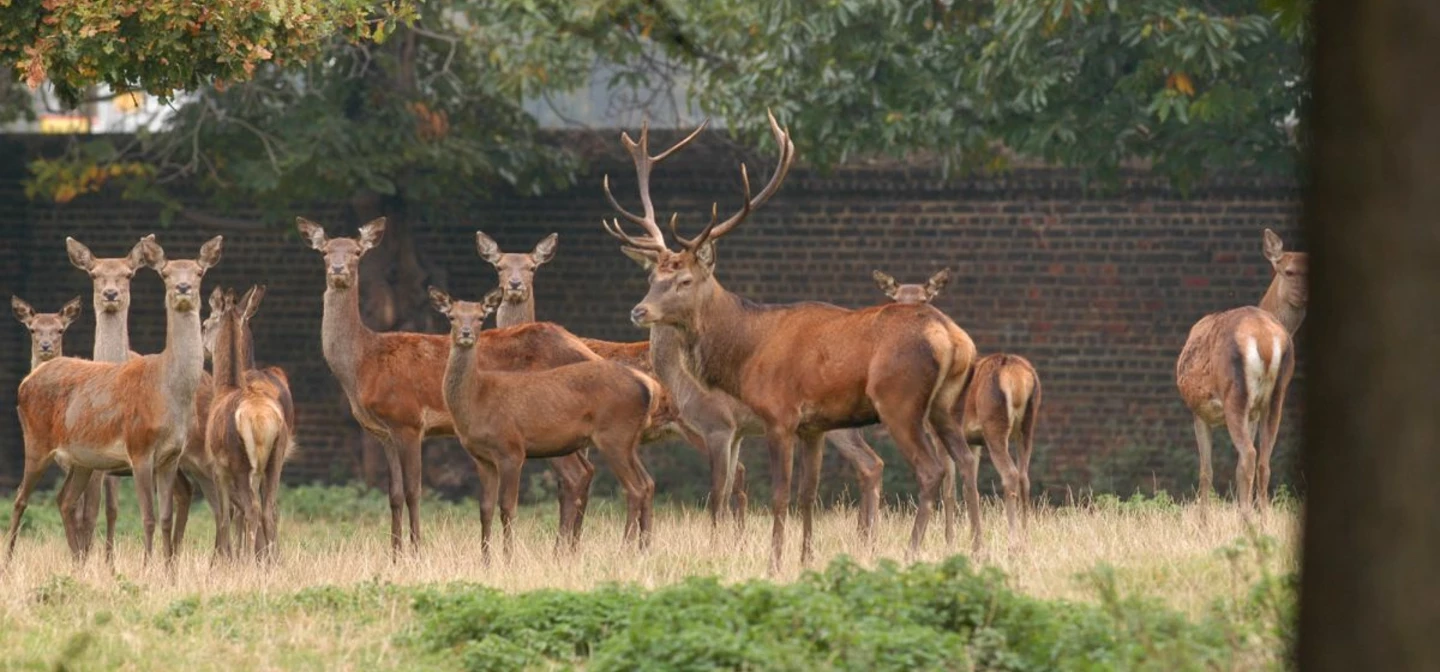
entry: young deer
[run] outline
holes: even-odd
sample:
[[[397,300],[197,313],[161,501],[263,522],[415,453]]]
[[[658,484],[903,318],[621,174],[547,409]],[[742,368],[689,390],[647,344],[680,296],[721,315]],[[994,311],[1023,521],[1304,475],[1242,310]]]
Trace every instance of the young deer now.
[[[128,315],[131,299],[131,281],[135,272],[143,266],[143,248],[154,241],[153,233],[141,239],[124,258],[97,258],[87,246],[72,238],[66,238],[67,255],[72,265],[86,273],[92,279],[92,302],[96,319],[96,328],[92,359],[98,362],[122,362],[141,356],[130,348],[128,336]],[[104,479],[106,499],[106,562],[113,561],[114,524],[119,512],[114,494],[117,486],[115,475],[129,475],[127,471],[92,474],[81,502],[77,502],[79,514],[75,516],[75,534],[68,540],[79,558],[87,555],[97,518],[99,480]],[[199,451],[203,446],[204,421],[210,397],[209,374],[202,374],[202,386],[196,397],[196,419],[191,428],[175,485],[174,545],[178,548],[183,539],[193,498],[192,479],[203,479],[185,456]],[[66,476],[58,502],[66,501],[63,495],[70,487],[79,487]]]
[[[626,343],[582,339],[586,345],[604,358],[627,364],[659,380],[667,392],[658,424],[641,439],[645,444],[678,434],[712,462],[712,489],[708,506],[714,527],[718,524],[727,492],[732,494],[732,511],[742,530],[748,502],[745,486],[745,469],[739,458],[739,439],[763,434],[763,425],[747,407],[722,392],[704,390],[684,371],[681,350],[674,346],[675,331],[661,325],[651,329],[649,341]],[[504,253],[497,242],[483,232],[476,232],[478,254],[496,269],[504,299],[496,314],[497,326],[506,327],[535,320],[534,278],[537,268],[554,258],[558,236],[552,233],[540,241],[530,253]],[[844,458],[854,466],[860,485],[859,527],[862,537],[869,538],[878,515],[883,462],[865,441],[859,430],[841,430],[826,434]]]
[[[207,423],[205,452],[218,494],[220,511],[217,540],[224,539],[222,553],[229,553],[229,526],[232,516],[240,520],[240,548],[251,546],[258,560],[272,557],[275,548],[277,519],[276,501],[281,470],[294,445],[294,408],[286,374],[279,367],[255,368],[253,338],[249,324],[264,297],[265,286],[254,286],[237,302],[233,293],[215,289],[210,300],[212,313],[204,331],[206,343],[212,353],[214,394]]]
[[[981,447],[987,449],[1001,477],[1004,490],[1007,519],[1013,544],[1017,503],[1022,525],[1027,525],[1031,507],[1029,469],[1037,420],[1041,402],[1041,386],[1037,372],[1028,360],[1018,355],[999,353],[982,357],[975,361],[970,384],[964,396],[963,430],[967,444],[978,452]],[[949,281],[949,269],[941,269],[923,284],[900,284],[892,277],[877,270],[872,274],[877,286],[896,303],[930,303]],[[956,507],[953,469],[948,469],[942,491],[947,513],[947,526],[951,518],[950,511]],[[1018,459],[1012,462],[1009,447],[1011,439],[1018,441]]]
[[[1181,397],[1193,414],[1200,465],[1200,501],[1207,504],[1212,486],[1212,428],[1225,424],[1238,454],[1236,485],[1241,510],[1248,512],[1256,500],[1262,509],[1269,506],[1270,461],[1281,421],[1284,401],[1294,370],[1293,334],[1303,319],[1308,295],[1306,285],[1307,259],[1305,254],[1285,252],[1279,235],[1266,228],[1263,249],[1275,273],[1259,307],[1247,307],[1206,315],[1193,326],[1177,361],[1176,378]]]
[[[443,398],[442,381],[451,341],[445,334],[376,333],[363,324],[359,310],[358,273],[361,257],[380,243],[386,221],[381,217],[361,227],[358,238],[327,238],[322,227],[303,218],[297,218],[297,228],[306,241],[325,258],[327,283],[322,321],[322,345],[325,359],[342,387],[356,421],[385,446],[389,465],[392,553],[397,557],[402,548],[402,512],[408,508],[411,546],[417,549],[420,543],[419,501],[421,482],[421,442],[424,437],[454,436],[454,425]],[[514,370],[547,368],[599,358],[558,325],[543,323],[525,334],[531,341],[529,349],[513,349],[508,367]],[[559,477],[560,527],[557,545],[566,539],[572,544],[578,539],[594,470],[579,452],[551,462]]]
[[[771,116],[770,127],[781,156],[771,181],[753,199],[743,165],[744,202],[741,211],[721,222],[715,208],[709,224],[692,240],[671,231],[682,250],[671,252],[661,231],[649,193],[650,168],[695,137],[695,133],[658,156],[649,156],[647,134],[642,130],[640,143],[622,133],[623,143],[635,161],[644,215],[633,214],[610,199],[622,217],[644,228],[645,235],[632,237],[624,232],[618,220],[605,222],[607,230],[625,244],[624,252],[649,270],[649,293],[630,313],[636,326],[668,325],[678,330],[686,368],[702,386],[720,390],[746,403],[764,422],[770,449],[772,481],[772,573],[780,570],[794,449],[797,440],[804,450],[801,465],[802,562],[808,563],[812,555],[813,510],[818,490],[824,431],[883,422],[916,473],[921,495],[910,543],[911,552],[919,550],[945,468],[927,436],[927,420],[964,472],[975,550],[981,543],[975,458],[966,447],[959,424],[951,413],[968,380],[976,350],[969,336],[939,311],[928,305],[890,304],[855,311],[817,302],[760,306],[724,289],[715,277],[715,241],[729,233],[775,193],[791,167],[795,151],[788,135]]]
[[[513,550],[513,517],[518,501],[522,465],[526,459],[562,456],[593,445],[602,452],[627,494],[626,540],[637,538],[642,549],[649,544],[655,484],[639,459],[638,446],[642,434],[658,411],[663,391],[658,382],[628,366],[607,360],[581,362],[556,368],[530,372],[496,371],[486,359],[486,340],[508,338],[506,328],[482,333],[483,321],[501,304],[501,291],[493,290],[480,303],[453,301],[443,290],[429,289],[433,306],[450,320],[452,343],[444,376],[444,398],[455,422],[456,434],[475,462],[482,479],[483,498],[481,502],[482,554],[488,561],[494,508],[499,501],[507,557]]]
[[[93,470],[131,470],[136,482],[144,528],[145,558],[151,557],[155,517],[155,496],[158,482],[162,534],[167,560],[173,559],[172,498],[178,464],[195,411],[195,397],[202,380],[203,360],[199,314],[201,281],[206,271],[219,261],[222,239],[218,236],[203,245],[198,260],[169,260],[154,239],[142,241],[144,263],[158,272],[166,284],[166,346],[164,352],[116,363],[62,357],[42,366],[20,383],[17,403],[25,444],[25,471],[17,494],[7,540],[7,558],[11,555],[29,497],[48,464],[54,459],[72,465],[70,474],[85,483]],[[62,510],[73,510],[75,492],[63,493]]]

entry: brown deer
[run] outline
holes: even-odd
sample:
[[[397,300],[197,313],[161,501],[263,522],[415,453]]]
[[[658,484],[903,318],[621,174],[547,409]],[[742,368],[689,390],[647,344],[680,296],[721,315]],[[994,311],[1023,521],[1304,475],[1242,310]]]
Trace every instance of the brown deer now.
[[[487,360],[484,340],[508,338],[513,329],[527,329],[528,325],[482,332],[483,321],[501,304],[501,291],[493,290],[480,303],[455,301],[441,290],[429,288],[433,306],[450,320],[452,343],[444,376],[444,396],[462,444],[473,458],[482,477],[483,498],[481,502],[482,553],[488,562],[493,514],[499,503],[507,557],[513,548],[513,517],[518,501],[521,471],[526,458],[563,456],[592,445],[601,451],[627,494],[626,540],[637,538],[642,549],[649,543],[655,484],[639,459],[638,446],[642,434],[658,411],[663,391],[657,381],[626,365],[606,360],[582,362],[545,370],[522,372],[495,370]]]
[[[128,315],[131,299],[131,283],[134,273],[143,266],[142,252],[147,241],[154,242],[153,234],[141,239],[124,258],[97,258],[87,246],[72,238],[66,238],[67,254],[72,265],[86,273],[92,279],[92,301],[96,319],[96,328],[92,359],[101,362],[121,362],[141,356],[131,349],[128,337]],[[209,374],[202,374],[202,386],[196,397],[196,412],[175,484],[174,546],[178,549],[183,540],[193,497],[192,480],[199,479],[202,490],[208,485],[186,457],[203,449],[204,427],[210,396]],[[102,473],[93,474],[81,502],[76,504],[80,514],[76,516],[75,533],[69,541],[73,552],[82,558],[87,552],[96,522],[99,499],[97,489]],[[123,469],[105,477],[106,509],[106,562],[113,562],[113,538],[118,509],[115,497],[116,475],[130,475]],[[62,494],[72,485],[63,481],[58,503],[66,501]]]
[[[214,290],[210,300],[212,313],[204,333],[212,354],[214,391],[206,433],[205,455],[218,496],[217,540],[223,539],[221,553],[229,553],[229,525],[232,517],[240,519],[240,548],[251,546],[258,560],[274,557],[278,517],[276,506],[281,469],[294,447],[294,408],[286,373],[277,367],[259,369],[255,367],[253,337],[249,325],[265,293],[264,286],[253,286],[238,303],[232,291]]]
[[[146,560],[150,559],[155,525],[155,497],[158,484],[162,535],[167,561],[173,559],[173,492],[179,461],[195,411],[197,391],[201,384],[204,360],[199,312],[201,279],[219,260],[223,238],[217,236],[204,245],[197,260],[167,260],[163,249],[151,239],[142,240],[142,259],[165,281],[166,345],[164,352],[113,363],[62,357],[42,366],[20,383],[17,403],[25,444],[25,471],[17,494],[7,542],[7,558],[11,556],[29,496],[49,463],[56,459],[71,465],[70,474],[85,483],[93,470],[111,471],[128,468],[134,475],[142,514]],[[72,510],[77,492],[62,492],[62,510]]]
[[[12,296],[12,310],[17,320],[29,330],[31,342],[31,367],[32,371],[42,363],[63,356],[63,335],[70,325],[79,315],[83,307],[79,297],[70,300],[56,313],[37,313],[30,304],[17,296]]]
[[[769,443],[772,478],[772,572],[779,572],[795,442],[802,444],[800,503],[802,518],[802,564],[812,558],[813,511],[818,488],[824,431],[883,423],[914,470],[922,492],[910,543],[911,552],[919,551],[945,467],[927,435],[927,420],[963,471],[976,551],[981,546],[976,460],[966,447],[959,424],[951,413],[968,380],[976,348],[968,335],[931,305],[889,304],[854,311],[818,302],[781,305],[758,305],[724,289],[715,276],[715,241],[729,233],[775,193],[793,164],[794,148],[789,136],[771,116],[770,127],[781,157],[769,183],[752,199],[747,172],[742,165],[743,209],[721,222],[714,207],[709,224],[691,240],[679,236],[672,216],[671,231],[682,250],[669,250],[648,195],[649,168],[678,149],[678,145],[652,158],[645,132],[638,143],[622,133],[622,142],[635,159],[644,215],[635,215],[610,198],[620,215],[645,229],[642,236],[625,234],[618,219],[605,222],[607,231],[625,243],[625,252],[649,270],[649,293],[631,312],[632,323],[647,328],[659,324],[677,328],[686,368],[701,385],[727,393],[749,406],[764,422]]]
[[[1303,319],[1308,295],[1306,285],[1307,259],[1304,253],[1285,252],[1279,235],[1266,228],[1263,249],[1275,273],[1259,307],[1246,306],[1205,316],[1192,327],[1177,362],[1176,381],[1182,398],[1192,413],[1200,464],[1200,501],[1207,504],[1213,487],[1212,456],[1212,427],[1226,426],[1238,455],[1236,478],[1237,497],[1242,511],[1248,512],[1256,500],[1263,510],[1269,506],[1270,461],[1279,429],[1284,401],[1294,370],[1294,347],[1292,336]]]
[[[1037,420],[1041,402],[1041,384],[1036,370],[1028,360],[1018,355],[999,353],[981,357],[975,362],[971,382],[964,396],[963,430],[967,444],[977,451],[982,447],[987,450],[1001,477],[1005,495],[1004,501],[1013,545],[1017,507],[1023,524],[1027,526],[1031,507],[1029,469]],[[878,288],[896,303],[930,303],[950,280],[949,269],[941,269],[922,284],[900,284],[892,277],[878,270],[872,273]],[[956,506],[952,469],[948,469],[941,493],[948,512]],[[1008,447],[1012,439],[1017,441],[1017,459],[1012,461]]]
[[[659,423],[642,438],[642,444],[679,435],[710,460],[712,469],[712,489],[708,504],[713,526],[718,525],[726,492],[732,492],[732,511],[742,530],[748,503],[744,465],[739,460],[739,439],[763,434],[763,425],[746,406],[721,392],[704,390],[684,371],[680,349],[674,346],[675,331],[658,325],[650,331],[650,341],[620,343],[582,338],[586,345],[606,359],[627,364],[661,381],[667,393],[660,419],[673,421]],[[478,254],[496,269],[504,299],[496,315],[497,326],[506,327],[535,320],[534,278],[537,268],[554,258],[558,236],[552,233],[540,241],[530,253],[505,253],[494,239],[479,230],[476,234]],[[883,462],[857,430],[842,430],[826,434],[842,455],[854,467],[860,483],[859,528],[863,537],[869,538],[879,511]],[[727,480],[734,481],[729,489],[725,489]]]
[[[342,387],[356,421],[385,446],[390,476],[392,554],[397,558],[402,548],[402,512],[408,509],[411,547],[417,549],[420,543],[419,504],[421,481],[421,439],[454,435],[454,425],[443,398],[442,381],[450,346],[449,335],[394,332],[381,334],[368,328],[361,319],[358,290],[359,263],[364,254],[379,244],[384,231],[384,217],[360,227],[358,238],[327,238],[322,227],[304,218],[297,218],[297,229],[312,248],[324,255],[327,277],[322,322],[322,345],[325,359]],[[580,452],[551,461],[559,480],[560,526],[557,544],[567,539],[572,545],[579,537],[594,469]],[[517,370],[548,368],[598,357],[556,324],[539,323],[545,325],[529,335],[534,339],[527,349],[512,349],[508,367]]]

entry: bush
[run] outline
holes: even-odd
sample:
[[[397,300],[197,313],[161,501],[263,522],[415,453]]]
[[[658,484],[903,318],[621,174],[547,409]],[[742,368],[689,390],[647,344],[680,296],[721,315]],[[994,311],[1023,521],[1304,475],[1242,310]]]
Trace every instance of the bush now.
[[[1013,591],[997,570],[974,571],[962,556],[937,564],[922,564],[903,569],[888,561],[869,571],[842,557],[822,573],[810,573],[788,586],[759,581],[728,585],[704,577],[648,592],[635,587],[613,586],[587,593],[551,591],[509,595],[484,587],[421,591],[413,602],[419,620],[414,643],[438,654],[455,654],[470,671],[581,665],[590,670],[822,669],[885,670],[1101,670],[1124,669],[1178,670],[1250,667],[1258,660],[1279,664],[1293,636],[1294,585],[1266,576],[1250,591],[1195,622],[1151,598],[1119,595],[1112,571],[1101,568],[1084,577],[1098,594],[1098,604],[1038,600]]]

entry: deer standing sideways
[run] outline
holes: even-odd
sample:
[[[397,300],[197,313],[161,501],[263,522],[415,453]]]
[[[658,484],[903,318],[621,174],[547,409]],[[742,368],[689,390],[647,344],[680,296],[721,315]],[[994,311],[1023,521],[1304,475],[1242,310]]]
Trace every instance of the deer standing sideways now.
[[[1248,511],[1256,500],[1262,509],[1269,506],[1270,463],[1281,420],[1284,401],[1294,370],[1294,346],[1292,336],[1303,320],[1308,295],[1306,286],[1307,260],[1305,253],[1285,252],[1280,237],[1268,228],[1264,231],[1264,254],[1275,274],[1258,308],[1249,306],[1207,315],[1193,326],[1177,361],[1176,380],[1182,398],[1192,413],[1200,464],[1200,497],[1202,504],[1208,502],[1213,485],[1212,458],[1212,428],[1225,425],[1238,454],[1236,477],[1237,496],[1242,511]]]
[[[710,223],[692,240],[678,236],[673,216],[670,229],[682,250],[671,252],[655,218],[653,205],[646,199],[643,217],[614,204],[622,217],[644,228],[645,235],[633,237],[624,232],[618,220],[605,222],[607,230],[625,244],[626,253],[649,270],[649,292],[630,314],[636,326],[668,325],[678,330],[687,369],[702,386],[726,392],[749,406],[765,424],[770,453],[772,479],[772,573],[780,571],[794,447],[801,443],[802,564],[812,560],[813,511],[818,490],[824,431],[883,422],[915,471],[921,494],[909,549],[919,551],[944,470],[940,456],[927,435],[927,420],[964,472],[975,548],[981,543],[975,456],[966,448],[959,424],[952,415],[969,377],[976,350],[969,336],[939,311],[929,305],[889,304],[855,311],[817,302],[782,305],[758,305],[724,289],[715,277],[715,241],[730,232],[776,192],[792,165],[795,150],[789,136],[770,115],[770,129],[781,155],[771,181],[752,199],[747,174],[742,165],[743,209],[722,222],[713,208]],[[646,185],[651,161],[647,155],[636,179]],[[634,154],[640,145],[622,133],[622,142]]]
[[[430,288],[433,306],[450,320],[452,342],[444,377],[444,397],[453,417],[457,435],[475,461],[482,477],[482,554],[489,559],[492,518],[497,501],[500,507],[506,555],[513,551],[513,515],[518,502],[521,470],[527,457],[551,457],[572,453],[593,444],[602,453],[627,494],[626,540],[637,538],[642,549],[649,544],[655,484],[638,457],[639,439],[659,409],[663,391],[658,382],[629,366],[608,360],[581,362],[555,368],[530,372],[496,371],[481,359],[486,349],[481,343],[488,338],[506,338],[506,329],[482,332],[483,321],[501,304],[501,291],[492,291],[479,303],[454,301],[441,290]]]
[[[25,470],[16,498],[7,541],[7,558],[11,555],[29,497],[48,464],[57,458],[72,465],[71,475],[89,476],[88,471],[130,469],[134,476],[142,514],[146,561],[151,556],[155,517],[155,498],[158,485],[162,534],[167,560],[173,559],[173,492],[179,460],[194,418],[196,394],[201,384],[204,360],[199,312],[201,279],[219,260],[223,238],[217,236],[202,247],[198,260],[166,260],[163,249],[151,239],[142,240],[142,259],[165,280],[166,344],[164,352],[117,362],[99,362],[63,357],[41,366],[20,384],[17,403],[25,444]],[[78,493],[63,493],[62,510],[71,510]]]
[[[419,499],[421,484],[421,440],[426,437],[454,436],[454,425],[443,398],[442,382],[451,342],[448,334],[378,333],[366,327],[360,316],[358,288],[359,260],[379,243],[384,231],[384,217],[360,227],[358,238],[327,238],[322,227],[303,218],[297,218],[297,229],[310,246],[324,256],[327,277],[322,322],[322,344],[325,360],[342,387],[357,423],[385,445],[390,477],[390,491],[392,554],[397,557],[402,548],[402,512],[408,509],[411,546],[418,549],[420,542]],[[567,539],[572,545],[579,537],[593,469],[579,452],[551,461],[559,477],[560,527],[556,545]],[[514,370],[552,367],[598,357],[562,328],[548,323],[527,333],[534,341],[529,349],[513,351],[505,367]]]
[[[294,445],[294,408],[286,374],[279,367],[256,368],[250,323],[264,295],[264,286],[254,286],[237,303],[234,293],[215,289],[210,300],[212,313],[203,331],[213,362],[214,394],[207,425],[204,455],[219,496],[218,507],[222,512],[216,538],[225,540],[220,552],[229,554],[229,522],[238,517],[241,550],[250,545],[258,560],[273,557],[277,535],[277,497],[281,470]]]
[[[742,436],[763,435],[763,426],[751,411],[737,400],[720,392],[702,389],[684,369],[674,330],[658,325],[650,330],[650,341],[622,343],[582,338],[586,345],[606,359],[626,364],[660,380],[667,394],[657,423],[642,439],[642,445],[678,434],[711,461],[712,485],[708,505],[713,525],[718,525],[727,492],[731,493],[733,515],[742,529],[749,498],[745,489],[745,468],[739,457],[739,441]],[[556,233],[543,238],[530,253],[505,253],[491,237],[477,230],[477,251],[497,270],[504,299],[496,314],[497,326],[504,327],[535,320],[534,277],[537,268],[554,258],[557,241]],[[860,482],[861,502],[858,513],[860,534],[869,539],[878,513],[883,462],[867,444],[859,430],[840,430],[826,435],[853,466]],[[648,145],[648,131],[642,131],[640,145]],[[727,479],[734,481],[730,488],[725,487]],[[634,158],[647,155],[643,149]]]
[[[981,357],[975,362],[971,381],[964,396],[963,430],[967,444],[977,451],[982,447],[986,448],[1001,477],[1005,498],[1004,503],[1013,546],[1017,507],[1023,524],[1027,525],[1031,507],[1029,469],[1037,420],[1041,402],[1041,386],[1037,372],[1028,360],[1018,355],[999,353]],[[896,303],[930,303],[949,281],[949,269],[941,269],[922,284],[900,284],[892,277],[877,270],[873,274],[876,285]],[[948,469],[941,493],[948,513],[956,506],[953,480],[954,470]],[[1012,439],[1017,441],[1017,459],[1012,461],[1008,447]]]

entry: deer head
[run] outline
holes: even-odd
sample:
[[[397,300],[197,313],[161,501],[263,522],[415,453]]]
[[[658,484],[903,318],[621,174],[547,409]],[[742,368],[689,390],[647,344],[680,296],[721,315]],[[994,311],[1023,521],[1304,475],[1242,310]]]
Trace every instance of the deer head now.
[[[449,319],[451,326],[451,335],[453,346],[467,349],[474,346],[486,320],[500,305],[503,300],[503,290],[497,288],[486,294],[481,302],[454,301],[445,291],[429,286],[428,291],[433,307]]]
[[[12,309],[15,316],[30,332],[32,353],[33,360],[37,363],[51,360],[63,354],[63,335],[67,328],[80,314],[82,307],[80,297],[74,298],[65,304],[58,313],[36,313],[30,304],[17,296],[12,296]]]
[[[300,234],[309,242],[310,246],[324,256],[327,272],[327,283],[330,289],[342,291],[357,286],[360,259],[364,254],[373,249],[380,243],[385,229],[386,219],[382,216],[360,227],[358,238],[327,238],[322,227],[302,217],[297,217],[296,222]]]
[[[607,231],[625,244],[622,251],[649,272],[649,290],[646,296],[631,312],[631,322],[642,327],[663,324],[677,326],[691,323],[696,308],[720,288],[713,275],[715,264],[715,241],[727,234],[772,196],[783,182],[793,163],[794,147],[788,132],[781,128],[772,113],[768,117],[771,132],[780,153],[776,169],[769,182],[760,193],[752,197],[748,173],[743,163],[741,169],[744,203],[740,211],[721,221],[718,216],[718,205],[712,207],[710,221],[695,238],[687,239],[677,233],[677,214],[670,219],[671,233],[681,250],[670,250],[660,229],[651,197],[649,180],[652,168],[691,142],[705,128],[704,124],[664,152],[653,156],[649,154],[648,127],[643,125],[638,143],[622,132],[622,143],[630,154],[635,166],[643,214],[634,214],[619,204],[610,189],[608,175],[603,182],[606,199],[623,218],[643,228],[644,236],[630,236],[623,231],[618,217],[613,222],[601,220]]]
[[[492,264],[499,274],[500,288],[504,293],[504,300],[509,303],[523,303],[528,300],[532,292],[535,271],[541,265],[550,261],[555,253],[558,235],[553,233],[540,240],[529,254],[515,253],[503,253],[496,241],[481,231],[476,231],[477,249],[481,258]]]
[[[142,253],[146,265],[159,273],[166,286],[166,304],[168,308],[182,313],[199,310],[201,281],[205,273],[219,261],[223,244],[223,236],[216,236],[202,245],[198,258],[194,260],[167,260],[163,249],[151,235],[141,240]]]
[[[1285,252],[1282,239],[1268,227],[1264,232],[1264,241],[1263,248],[1266,259],[1270,261],[1275,274],[1269,292],[1284,303],[1295,309],[1303,311],[1308,301],[1307,270],[1308,263],[1306,253]]]
[[[202,340],[207,357],[213,358],[220,327],[234,303],[235,298],[232,292],[216,286],[209,298],[210,315],[202,322]]]
[[[128,310],[131,298],[130,283],[135,272],[145,264],[143,254],[146,239],[153,241],[153,233],[136,244],[125,258],[96,258],[88,247],[70,237],[65,238],[69,258],[72,264],[91,276],[93,287],[93,304],[98,312],[115,313]]]
[[[872,276],[880,290],[896,303],[911,304],[930,303],[949,281],[950,275],[947,267],[933,274],[924,284],[899,284],[893,277],[878,270],[873,271]]]

